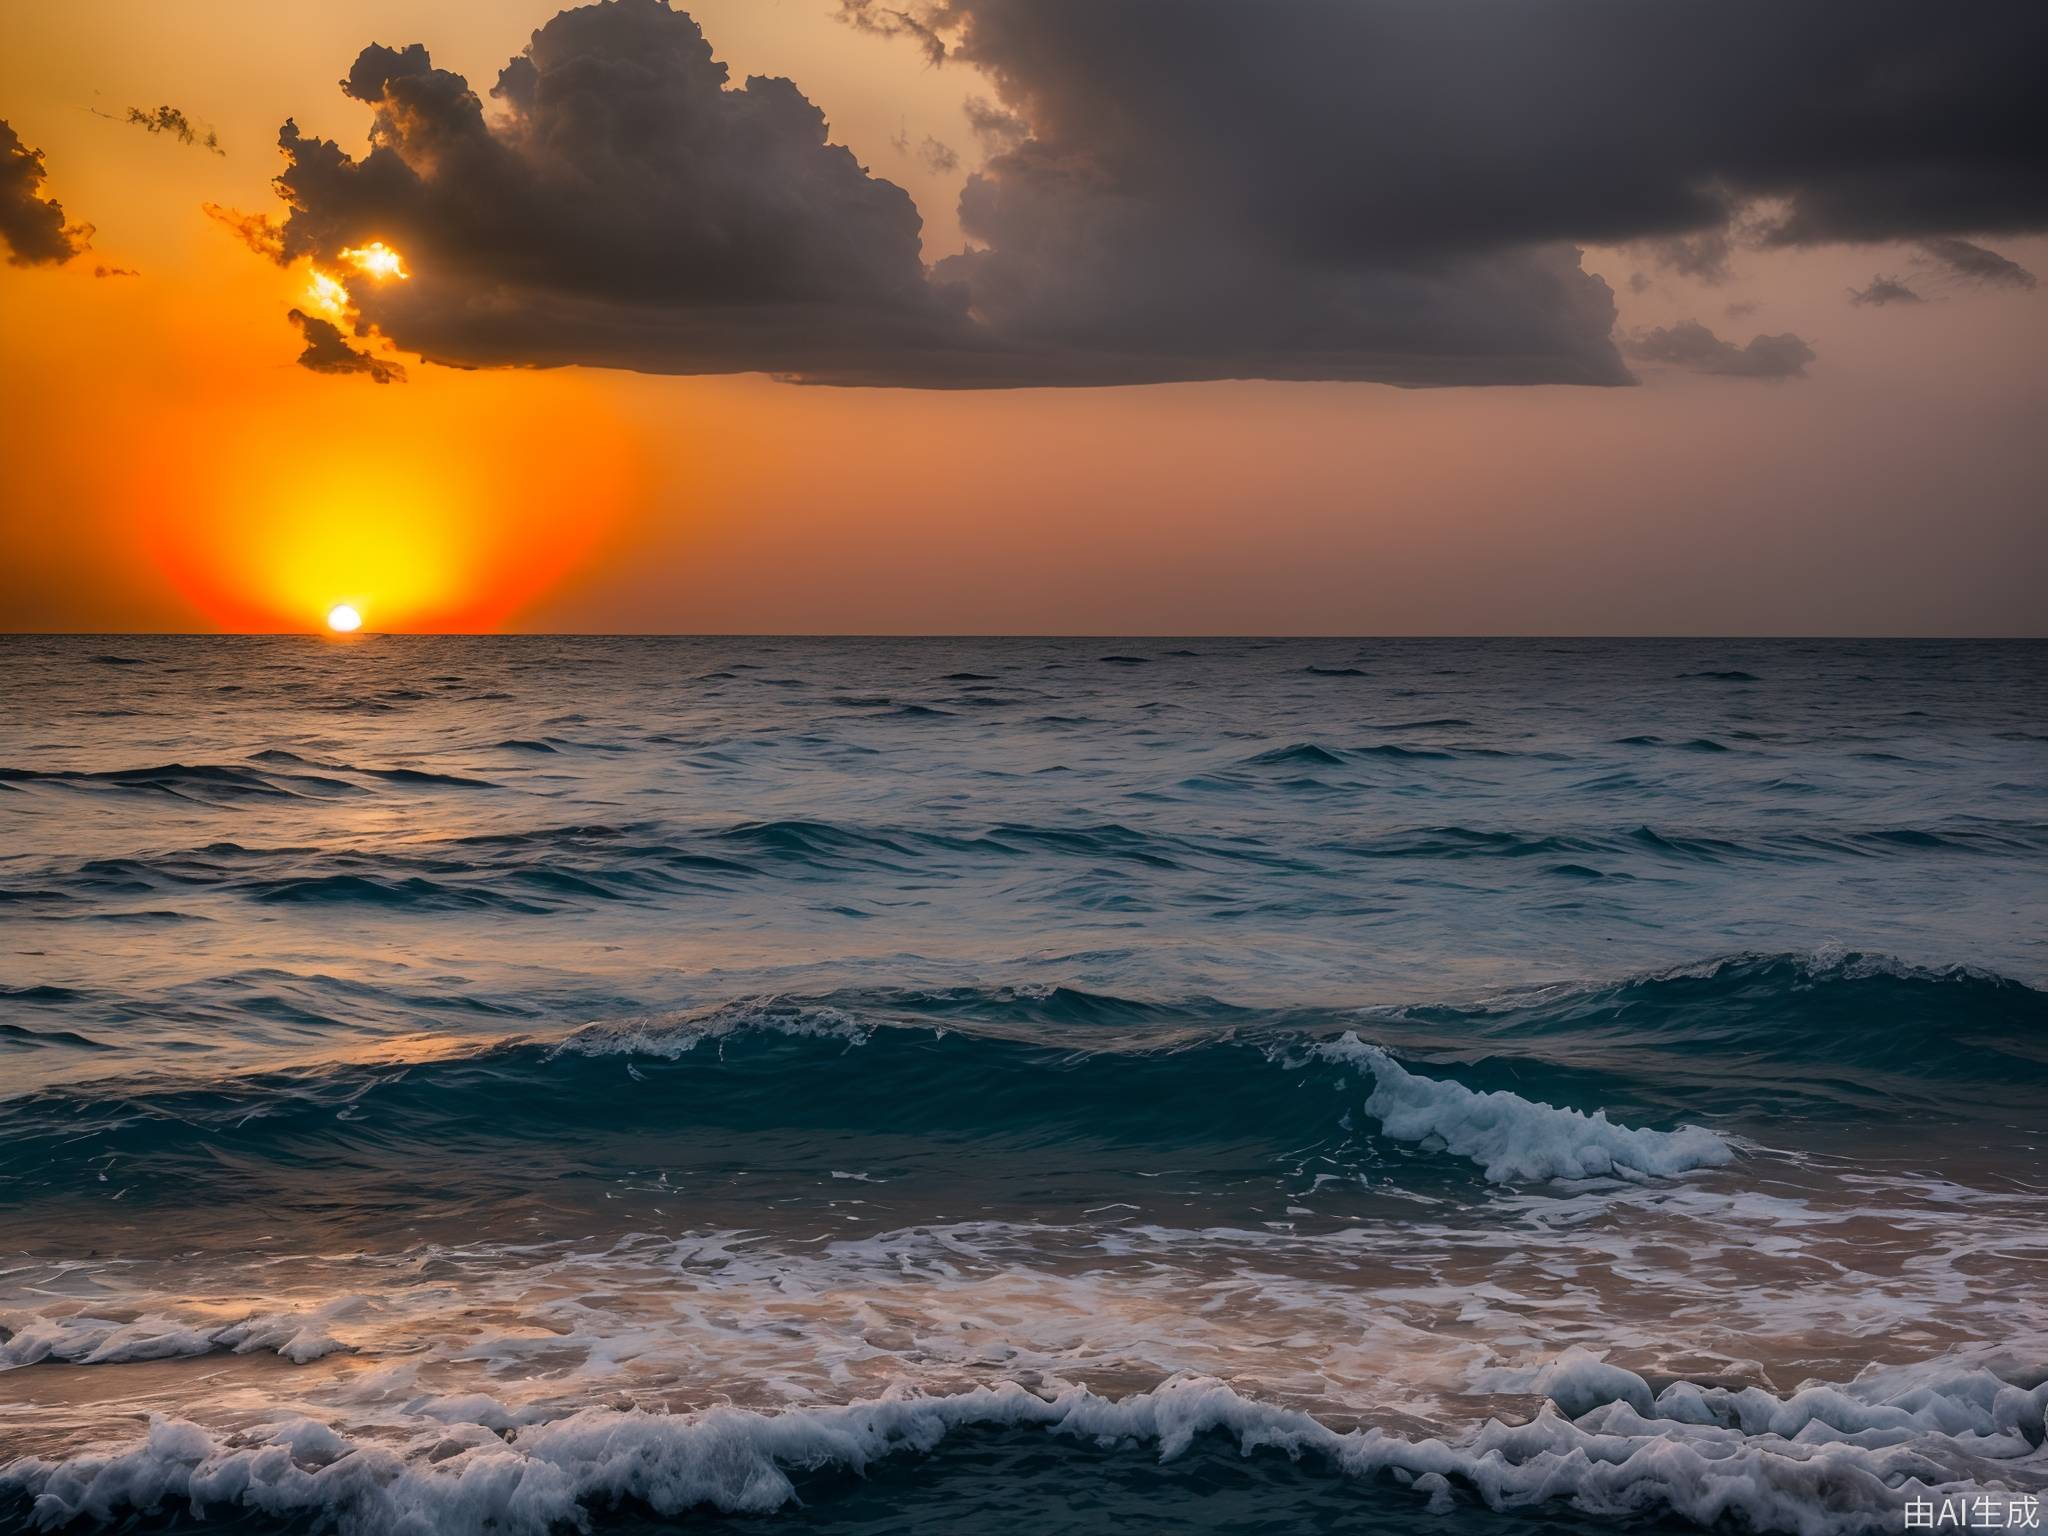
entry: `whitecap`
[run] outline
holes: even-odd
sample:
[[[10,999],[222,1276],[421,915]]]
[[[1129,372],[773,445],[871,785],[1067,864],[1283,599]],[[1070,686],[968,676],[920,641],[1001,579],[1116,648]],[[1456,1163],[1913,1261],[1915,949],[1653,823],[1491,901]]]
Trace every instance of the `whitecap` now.
[[[1614,1124],[1601,1109],[1590,1114],[1523,1098],[1506,1090],[1484,1091],[1411,1073],[1381,1048],[1350,1033],[1316,1048],[1326,1059],[1363,1066],[1373,1075],[1375,1087],[1363,1106],[1390,1138],[1413,1143],[1431,1143],[1479,1165],[1488,1179],[1499,1182],[1563,1179],[1667,1177],[1732,1161],[1736,1153],[1728,1141],[1708,1129],[1690,1124],[1668,1132]]]

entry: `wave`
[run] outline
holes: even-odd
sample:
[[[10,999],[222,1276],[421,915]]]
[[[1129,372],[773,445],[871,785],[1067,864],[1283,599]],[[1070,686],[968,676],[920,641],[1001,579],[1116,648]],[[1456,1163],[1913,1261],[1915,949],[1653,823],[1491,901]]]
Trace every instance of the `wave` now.
[[[1597,839],[1556,835],[1527,835],[1510,831],[1478,829],[1454,825],[1421,828],[1390,834],[1374,840],[1333,845],[1337,851],[1360,858],[1454,860],[1473,858],[1517,858],[1611,851],[1612,845]]]
[[[79,1188],[110,1195],[100,1176],[111,1162],[139,1196],[189,1199],[224,1179],[239,1188],[255,1168],[289,1184],[307,1162],[410,1183],[430,1163],[457,1181],[506,1162],[541,1168],[556,1154],[582,1168],[752,1157],[793,1167],[815,1166],[819,1147],[923,1173],[971,1168],[999,1184],[1031,1181],[1044,1154],[1121,1179],[1158,1166],[1275,1188],[1310,1156],[1332,1170],[1396,1167],[1403,1179],[1457,1189],[1476,1169],[1492,1182],[1671,1176],[1729,1160],[1729,1144],[1706,1130],[1634,1130],[1592,1113],[1431,1078],[1350,1035],[1333,1040],[1221,1005],[1163,1006],[1064,989],[745,1000],[687,1014],[604,1021],[550,1041],[522,1038],[413,1061],[344,1062],[181,1085],[120,1083],[48,1089],[0,1103],[0,1173],[22,1191]],[[1585,1089],[1584,1078],[1553,1072],[1545,1086]],[[1357,1085],[1361,1065],[1375,1085],[1368,1097]]]
[[[1415,761],[1450,760],[1459,755],[1453,751],[1401,746],[1389,742],[1350,749],[1351,755],[1401,761]]]
[[[1400,1009],[1397,1014],[1472,1041],[1515,1042],[1538,1051],[1566,1045],[1579,1061],[1613,1060],[1723,1111],[1746,1102],[1798,1099],[1805,1109],[1939,1106],[1961,1113],[1956,1086],[1968,1084],[1980,1103],[2037,1094],[2048,1081],[2048,992],[1987,971],[1962,966],[1921,967],[1881,955],[1845,951],[1813,954],[1747,953],[1640,975],[1618,983],[1539,988],[1465,1006]]]
[[[0,1100],[0,1177],[20,1190],[119,1191],[98,1176],[113,1165],[141,1198],[199,1198],[222,1179],[294,1180],[307,1161],[413,1185],[422,1165],[511,1188],[513,1166],[618,1169],[755,1161],[789,1168],[887,1166],[922,1175],[968,1170],[996,1191],[1030,1183],[1046,1155],[1117,1182],[1170,1166],[1219,1189],[1247,1179],[1271,1191],[1309,1161],[1347,1178],[1369,1170],[1458,1199],[1479,1197],[1486,1184],[1674,1177],[1727,1164],[1750,1139],[1783,1148],[1799,1126],[2032,1115],[2048,1080],[2048,992],[1979,970],[1914,968],[1879,956],[1741,955],[1609,983],[1527,989],[1455,1004],[1269,1011],[1208,1000],[1154,1002],[1065,987],[852,990],[803,998],[745,998],[693,1011],[609,1019],[569,1033],[468,1045],[443,1040],[419,1057],[321,1063],[218,1080],[88,1082]],[[92,1040],[136,1008],[118,997],[52,994],[36,1003],[47,1023],[14,1050],[66,1048],[65,1029]],[[362,1003],[312,1001],[267,985],[243,1004],[326,1034]]]
[[[400,784],[476,788],[493,788],[500,787],[489,781],[462,775],[403,767],[386,769],[367,768],[354,770],[369,776]]]
[[[239,888],[259,903],[288,905],[340,903],[430,911],[495,910],[529,914],[545,913],[547,908],[486,887],[453,885],[418,876],[391,878],[354,874],[340,874],[280,880],[246,882]]]
[[[1897,1531],[1908,1498],[2041,1489],[2032,1454],[2042,1441],[2042,1374],[2014,1366],[1937,1363],[1804,1391],[1768,1422],[1799,1425],[1795,1437],[1758,1427],[1733,1397],[1681,1383],[1652,1400],[1640,1377],[1575,1358],[1554,1376],[1553,1392],[1581,1391],[1588,1403],[1576,1417],[1547,1406],[1523,1423],[1493,1420],[1458,1437],[1412,1437],[1372,1427],[1341,1431],[1309,1413],[1253,1398],[1214,1378],[1184,1375],[1118,1398],[1078,1385],[1038,1389],[1009,1379],[943,1394],[904,1392],[841,1404],[757,1411],[725,1406],[674,1414],[597,1406],[546,1418],[485,1396],[417,1401],[411,1437],[350,1433],[293,1413],[228,1434],[158,1415],[137,1443],[62,1459],[23,1457],[0,1469],[0,1487],[47,1529],[82,1522],[111,1527],[172,1510],[333,1524],[348,1534],[540,1536],[627,1508],[670,1520],[705,1511],[759,1516],[831,1498],[833,1477],[870,1476],[907,1457],[942,1477],[944,1456],[1022,1434],[1036,1437],[1035,1483],[1100,1456],[1130,1457],[1142,1447],[1156,1464],[1203,1478],[1210,1449],[1227,1446],[1276,1478],[1299,1478],[1307,1465],[1380,1488],[1407,1515],[1551,1509],[1813,1536]],[[1008,1479],[979,1485],[980,1500],[1005,1491]]]
[[[1275,898],[1308,901],[1314,882],[1345,877],[1348,860],[1412,862],[1541,859],[1539,874],[1664,877],[1735,865],[1819,866],[1879,860],[2024,859],[2048,852],[2048,822],[1957,813],[1932,825],[1806,825],[1782,831],[1640,825],[1624,830],[1423,823],[1299,847],[1270,835],[1160,830],[1135,816],[1126,821],[867,824],[818,816],[683,827],[659,821],[549,825],[428,840],[396,840],[366,847],[308,846],[281,828],[276,846],[220,840],[198,847],[16,867],[17,885],[0,891],[0,901],[22,909],[80,900],[120,906],[133,897],[223,887],[259,904],[351,904],[440,914],[492,910],[533,915],[609,902],[643,902],[695,891],[723,893],[745,878],[832,880],[856,873],[959,879],[972,864],[1027,859],[1146,867],[1167,877],[1183,870],[1258,867],[1305,883],[1274,890]],[[1343,795],[1362,787],[1344,768],[1373,761],[1469,755],[1473,750],[1383,745],[1346,750],[1304,740],[1258,752],[1225,768],[1177,781],[1178,794],[1133,793],[1132,800],[1171,801],[1185,796]],[[56,779],[68,787],[144,789],[225,805],[379,792],[306,770],[314,765],[292,754],[271,752],[261,767],[138,770]],[[399,788],[484,786],[486,781],[409,769],[374,770]],[[1164,881],[1117,898],[1178,906],[1189,894]],[[0,788],[34,787],[36,775],[0,768]],[[1772,779],[1759,790],[1800,792],[1800,785]],[[1610,778],[1582,788],[1641,787]],[[331,774],[363,772],[350,766],[320,764]]]
[[[364,792],[360,786],[322,775],[269,773],[234,765],[172,763],[99,771],[29,769],[0,766],[0,784],[43,783],[77,789],[159,794],[179,798],[209,801],[247,797],[321,797]]]
[[[1674,741],[1652,734],[1639,734],[1617,739],[1615,745],[1658,747],[1705,753],[1725,753],[1731,750],[1724,744],[1709,737],[1698,737],[1683,741]]]
[[[246,764],[167,763],[103,770],[33,769],[0,765],[0,787],[15,788],[36,783],[82,791],[152,794],[219,805],[244,800],[326,799],[370,793],[369,787],[335,775],[344,774],[413,787],[497,788],[492,782],[468,776],[415,768],[365,768],[343,763],[320,763],[280,748],[251,753]]]
[[[1489,1180],[1534,1182],[1614,1176],[1634,1178],[1665,1177],[1732,1162],[1736,1151],[1725,1139],[1701,1127],[1689,1125],[1667,1132],[1614,1125],[1601,1110],[1590,1114],[1528,1100],[1508,1091],[1476,1091],[1457,1082],[1421,1077],[1403,1068],[1383,1049],[1348,1035],[1318,1049],[1328,1059],[1362,1066],[1376,1083],[1363,1109],[1380,1122],[1384,1134],[1400,1141],[1439,1146],[1480,1166]]]
[[[94,1052],[119,1050],[116,1046],[70,1030],[38,1030],[12,1023],[0,1022],[0,1049],[12,1048],[30,1050],[61,1048]]]
[[[1261,752],[1245,760],[1247,766],[1341,766],[1346,760],[1337,752],[1313,743],[1305,742]]]

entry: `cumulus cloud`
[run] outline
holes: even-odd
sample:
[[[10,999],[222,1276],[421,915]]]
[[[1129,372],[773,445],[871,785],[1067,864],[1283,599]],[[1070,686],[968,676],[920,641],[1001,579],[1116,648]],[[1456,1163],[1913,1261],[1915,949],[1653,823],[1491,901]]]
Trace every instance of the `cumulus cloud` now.
[[[558,14],[501,73],[493,90],[502,118],[490,122],[465,78],[434,66],[424,47],[366,47],[343,81],[344,93],[374,108],[369,151],[358,159],[286,122],[280,141],[288,162],[277,183],[291,210],[278,232],[277,257],[340,264],[342,251],[380,240],[404,254],[409,281],[351,283],[362,321],[430,360],[476,365],[584,363],[677,372],[764,371],[854,383],[945,376],[951,354],[973,345],[963,297],[928,283],[920,255],[921,219],[907,192],[869,175],[846,148],[829,143],[824,115],[787,80],[755,75],[735,89],[693,20],[655,0],[618,0]]]
[[[1742,348],[1720,337],[1699,321],[1688,319],[1671,326],[1651,329],[1631,339],[1626,346],[1630,354],[1647,362],[1663,364],[1702,374],[1755,379],[1778,380],[1805,376],[1805,367],[1818,357],[1811,345],[1794,334],[1758,335]]]
[[[303,367],[320,373],[366,375],[379,384],[404,381],[406,374],[401,364],[372,355],[351,345],[341,330],[330,321],[293,308],[287,316],[299,329],[306,344],[297,361]]]
[[[1849,302],[1858,306],[1882,307],[1893,304],[1922,302],[1924,297],[1896,276],[1874,275],[1867,288],[1849,290]]]
[[[1994,251],[1959,237],[1936,237],[1920,241],[1919,246],[1922,251],[1950,273],[1976,283],[2030,290],[2036,286],[2036,277],[2025,268]]]
[[[1636,246],[1669,271],[1718,282],[1738,244],[1921,240],[2048,225],[2048,136],[2030,64],[2048,45],[2048,7],[2031,0],[1982,0],[1929,29],[1917,0],[1866,0],[1851,17],[1770,0],[1459,0],[1172,0],[841,0],[849,22],[973,69],[991,93],[964,108],[985,159],[963,187],[958,217],[970,248],[925,268],[913,202],[831,140],[824,117],[790,80],[729,77],[694,21],[658,0],[609,0],[558,14],[497,77],[497,113],[418,45],[365,48],[343,86],[373,111],[369,149],[356,157],[287,123],[277,257],[331,262],[373,240],[405,252],[409,281],[351,283],[358,320],[426,358],[465,365],[579,363],[671,372],[763,371],[822,383],[936,386],[1077,385],[1220,378],[1345,379],[1411,384],[1626,383],[1610,289],[1582,266],[1578,241]],[[1714,370],[1763,377],[1796,375],[1798,338],[1760,338]]]
[[[7,121],[0,119],[0,243],[7,247],[10,265],[61,264],[90,247],[91,225],[68,223],[61,205],[41,193],[46,174],[42,150],[26,147]]]

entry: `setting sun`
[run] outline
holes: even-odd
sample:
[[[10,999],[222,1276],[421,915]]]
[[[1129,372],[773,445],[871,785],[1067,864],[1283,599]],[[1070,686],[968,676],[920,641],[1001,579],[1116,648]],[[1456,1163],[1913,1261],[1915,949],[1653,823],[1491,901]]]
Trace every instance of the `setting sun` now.
[[[343,603],[335,606],[328,612],[326,622],[329,629],[336,633],[353,633],[361,627],[362,619],[357,609],[349,604]]]

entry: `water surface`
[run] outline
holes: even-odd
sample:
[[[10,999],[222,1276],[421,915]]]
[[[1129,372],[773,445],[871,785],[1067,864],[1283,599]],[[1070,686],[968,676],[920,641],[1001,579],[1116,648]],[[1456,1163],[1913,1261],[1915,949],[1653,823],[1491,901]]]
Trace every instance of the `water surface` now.
[[[678,1520],[756,1530],[1408,1529],[1433,1514],[1471,1532],[1725,1524],[1782,1531],[1899,1530],[1907,1497],[2043,1491],[2048,1362],[2048,645],[1862,642],[290,639],[0,640],[0,1461],[0,1519],[88,1529],[643,1530]]]

